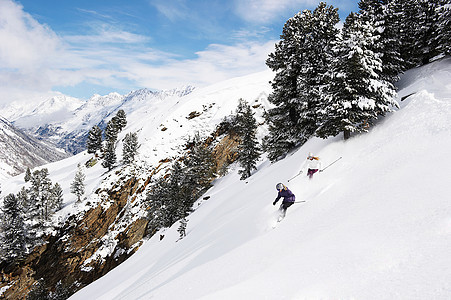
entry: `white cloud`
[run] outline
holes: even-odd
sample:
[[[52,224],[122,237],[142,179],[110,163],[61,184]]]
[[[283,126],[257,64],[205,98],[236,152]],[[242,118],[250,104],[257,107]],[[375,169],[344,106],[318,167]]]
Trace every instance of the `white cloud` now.
[[[144,86],[157,86],[164,89],[171,88],[178,85],[191,84],[198,86],[203,86],[223,80],[252,73],[261,71],[267,69],[265,65],[265,61],[269,53],[274,50],[275,41],[262,43],[250,42],[243,44],[231,45],[225,45],[215,44],[211,45],[205,50],[197,52],[197,58],[188,60],[171,60],[166,62],[163,66],[157,67],[141,64],[134,65],[128,71],[132,78]]]
[[[38,23],[28,14],[23,12],[22,7],[11,1],[0,1],[0,66],[3,68],[15,69],[16,68],[29,68],[33,69],[49,62],[50,57],[58,53],[62,44],[60,38],[46,26]]]
[[[82,83],[94,84],[111,87],[111,91],[145,87],[159,89],[173,88],[185,84],[201,86],[237,76],[241,76],[266,69],[265,60],[274,47],[275,41],[265,42],[252,42],[247,39],[238,39],[235,45],[212,44],[202,51],[198,51],[194,59],[184,59],[172,53],[163,52],[149,47],[147,43],[150,38],[105,25],[98,24],[97,29],[89,31],[87,35],[59,36],[47,26],[39,23],[23,10],[22,6],[11,0],[0,0],[0,106],[7,104],[14,100],[28,100],[32,98],[42,98],[54,93],[51,89],[58,86],[76,86]],[[237,32],[237,37],[253,36],[256,32]]]
[[[149,41],[150,39],[149,37],[125,31],[118,28],[115,28],[110,25],[103,23],[96,23],[90,25],[92,34],[84,35],[77,35],[65,36],[64,39],[72,45],[83,44],[83,45],[90,44],[115,43],[131,44],[138,43],[143,43]]]
[[[281,16],[282,13],[290,9],[296,12],[315,6],[320,2],[316,0],[276,0],[278,1],[270,0],[234,0],[235,6],[235,11],[240,17],[249,22],[262,24],[267,23]]]
[[[172,1],[160,0],[151,0],[150,3],[153,6],[163,15],[170,20],[173,21],[181,19],[188,17],[188,10],[187,8],[184,0],[176,0]]]
[[[55,59],[57,60],[64,52],[64,45],[61,39],[51,30],[47,26],[40,24],[28,14],[24,12],[21,6],[14,2],[1,0],[0,6],[0,101],[11,100],[30,95],[37,92],[43,92],[47,93],[51,87],[48,69]]]

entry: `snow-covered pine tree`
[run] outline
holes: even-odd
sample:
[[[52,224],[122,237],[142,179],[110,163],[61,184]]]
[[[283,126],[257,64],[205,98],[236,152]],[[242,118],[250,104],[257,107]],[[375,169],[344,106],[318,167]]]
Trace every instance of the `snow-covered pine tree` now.
[[[96,153],[97,151],[102,149],[102,131],[98,125],[94,125],[89,132],[88,137],[86,144],[88,153]]]
[[[215,178],[216,167],[213,160],[211,147],[204,144],[198,132],[196,132],[193,140],[188,143],[193,145],[188,156],[184,161],[185,166],[184,170],[185,178],[184,184],[188,184],[193,192],[192,197],[197,198],[209,188],[211,187],[211,181]]]
[[[102,166],[105,168],[108,168],[109,172],[113,168],[116,162],[117,156],[116,158],[115,147],[115,140],[108,140],[105,147],[104,152],[104,157],[102,162]]]
[[[401,49],[400,29],[401,27],[399,22],[402,18],[402,13],[398,5],[395,1],[385,1],[386,3],[379,0],[362,0],[359,2],[360,14],[362,20],[371,24],[376,29],[373,34],[377,35],[378,43],[373,43],[373,47],[372,51],[379,54],[382,62],[382,74],[384,79],[392,83],[396,82],[399,78],[399,74],[404,70],[404,63],[400,53]]]
[[[237,160],[241,168],[238,172],[241,176],[241,181],[251,176],[251,172],[256,169],[256,164],[260,156],[260,149],[258,141],[256,137],[257,127],[258,129],[257,122],[250,106],[244,99],[240,99],[236,112],[236,128],[241,140],[238,150],[239,156]]]
[[[187,217],[192,211],[192,207],[194,203],[203,191],[199,192],[197,186],[192,184],[192,182],[189,168],[183,166],[180,162],[176,161],[173,165],[171,171],[170,182],[171,190],[173,191],[171,196],[172,200],[172,206],[175,213],[173,222],[182,218]]]
[[[437,9],[438,20],[437,21],[437,30],[436,35],[438,51],[440,54],[451,55],[451,4],[449,0],[439,0],[439,6]]]
[[[33,211],[35,210],[35,204],[32,200],[28,195],[29,191],[23,186],[22,189],[17,193],[16,197],[18,201],[22,211],[25,225],[26,237],[25,235],[27,245],[33,245],[36,239],[35,235],[35,231],[33,228],[34,219],[34,215]]]
[[[420,50],[420,55],[419,59],[423,65],[429,63],[435,57],[440,54],[439,49],[439,41],[437,38],[441,29],[438,27],[440,18],[439,13],[441,0],[416,0],[419,6],[418,25],[420,25],[416,34],[417,38],[416,42],[414,46]]]
[[[42,168],[44,169],[34,171],[32,175],[31,182],[31,187],[29,192],[29,196],[32,203],[34,203],[31,213],[33,215],[32,218],[36,220],[41,224],[45,221],[48,221],[51,213],[51,202],[50,204],[52,183],[48,177],[49,173],[47,168]]]
[[[110,143],[115,144],[117,140],[118,132],[118,128],[115,120],[114,117],[107,123],[107,125],[105,129],[105,138],[107,143]]]
[[[420,64],[419,57],[419,50],[415,47],[417,36],[417,31],[419,31],[418,15],[420,15],[419,6],[416,0],[394,0],[392,5],[397,11],[396,15],[398,15],[399,24],[399,28],[401,44],[400,52],[403,60],[405,70],[418,66]]]
[[[79,163],[78,167],[74,177],[73,183],[72,181],[70,188],[71,193],[75,194],[77,197],[77,202],[81,202],[81,197],[84,195],[85,191],[85,186],[84,182],[86,177],[83,168]]]
[[[151,232],[147,233],[152,236],[155,232],[164,227],[169,227],[172,223],[173,216],[174,211],[169,205],[171,202],[171,194],[169,184],[167,180],[163,177],[159,177],[152,185],[146,197],[147,209],[147,214],[149,221],[148,230]]]
[[[126,114],[124,110],[122,109],[120,109],[116,114],[115,118],[115,122],[118,129],[118,131],[122,131],[125,126],[127,125]]]
[[[378,55],[372,51],[373,45],[377,40],[378,36],[374,34],[375,28],[356,14],[352,13],[346,19],[342,32],[342,41],[336,48],[337,57],[335,62],[332,66],[333,77],[329,85],[328,98],[327,104],[322,112],[324,121],[318,130],[317,135],[324,138],[344,132],[344,139],[350,138],[350,132],[358,132],[367,131],[366,125],[370,123],[379,116],[391,110],[391,106],[397,106],[395,99],[395,91],[392,84],[384,80],[382,74],[382,62]]]
[[[62,208],[63,200],[63,191],[59,183],[55,183],[53,186],[51,193],[51,204],[53,212],[55,212],[61,209]]]
[[[441,14],[443,12],[441,8],[449,6],[449,0],[392,0],[402,13],[399,24],[400,25],[401,53],[407,69],[429,63],[434,57],[447,50],[442,49],[440,40],[438,37],[442,31]]]
[[[25,182],[29,182],[31,179],[31,171],[29,167],[27,167],[27,169],[25,173],[24,180]]]
[[[291,18],[285,23],[281,40],[276,46],[275,52],[270,54],[266,62],[269,68],[276,72],[275,78],[272,82],[273,91],[268,99],[277,106],[264,115],[269,126],[269,133],[264,140],[264,148],[269,153],[268,157],[273,160],[286,153],[296,145],[305,143],[307,139],[313,135],[319,123],[318,112],[323,107],[323,88],[328,81],[327,75],[333,57],[332,49],[336,42],[339,31],[336,26],[339,21],[339,16],[336,9],[321,2],[313,12],[305,10]]]
[[[194,193],[194,187],[189,184],[189,181],[185,181],[186,178],[185,169],[179,162],[175,162],[172,167],[170,173],[165,176],[158,178],[152,186],[147,196],[149,223],[151,230],[157,230],[164,227],[169,227],[181,218],[186,217],[191,210],[192,205],[195,199],[193,195]]]
[[[179,234],[179,238],[182,239],[186,236],[186,229],[188,221],[186,217],[182,217],[184,218],[180,219],[180,224],[177,230]]]
[[[30,200],[27,189],[24,187],[22,187],[20,191],[17,193],[17,197],[20,204],[26,220],[28,219],[27,216],[29,212],[33,209],[33,204]]]
[[[133,163],[134,160],[139,148],[138,137],[137,133],[135,132],[133,133],[127,133],[124,139],[123,144],[123,163],[127,165]]]
[[[22,258],[25,253],[25,243],[26,245],[25,236],[26,236],[23,215],[18,200],[14,194],[10,194],[4,197],[1,219],[1,229],[0,231],[2,235],[1,252],[1,258],[8,263],[13,263]]]

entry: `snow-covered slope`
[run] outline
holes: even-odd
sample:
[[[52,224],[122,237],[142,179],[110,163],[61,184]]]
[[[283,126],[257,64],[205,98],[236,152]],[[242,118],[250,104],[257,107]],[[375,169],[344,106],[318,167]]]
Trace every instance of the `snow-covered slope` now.
[[[177,157],[186,151],[185,144],[188,138],[194,136],[195,132],[199,132],[203,136],[210,135],[223,118],[234,112],[240,98],[244,98],[254,106],[259,119],[268,105],[267,98],[271,88],[269,82],[272,78],[272,73],[268,71],[233,79],[194,91],[192,87],[172,90],[149,97],[149,90],[140,90],[117,102],[127,112],[127,125],[119,135],[116,150],[118,161],[118,166],[121,167],[122,147],[122,140],[128,132],[137,132],[140,146],[138,157],[138,168],[144,169],[139,175],[145,179],[161,161],[169,157]],[[64,191],[65,208],[57,214],[57,218],[64,220],[71,214],[77,213],[83,206],[75,205],[76,196],[70,193],[70,185],[73,180],[78,164],[85,164],[92,156],[85,151],[70,158],[47,165],[52,182],[58,182]],[[86,192],[87,202],[96,203],[99,197],[93,193],[96,189],[107,187],[121,176],[108,174],[98,162],[94,167],[86,169]],[[0,182],[3,188],[3,195],[18,192],[23,184],[23,175]],[[104,121],[109,121],[114,114],[109,114]],[[91,101],[85,105],[93,105]],[[73,128],[77,126],[74,120]]]
[[[431,299],[450,299],[451,295],[451,207],[449,203],[450,188],[449,184],[451,129],[448,123],[451,115],[451,62],[449,58],[406,73],[400,83],[399,97],[413,94],[401,102],[401,109],[384,120],[368,134],[357,136],[345,142],[338,138],[326,140],[313,139],[283,160],[273,164],[263,160],[258,170],[247,182],[240,181],[236,171],[217,181],[208,193],[210,200],[199,200],[196,210],[189,218],[186,237],[178,241],[177,224],[164,232],[165,238],[160,241],[158,234],[144,244],[134,256],[103,277],[74,295],[71,299]],[[129,126],[141,129],[140,138],[143,143],[142,156],[150,158],[161,154],[159,147],[180,138],[176,120],[163,117],[170,115],[161,108],[151,118],[152,126],[144,126],[145,120]],[[296,195],[298,201],[305,200],[290,207],[286,218],[274,228],[277,207],[271,206],[277,192],[274,187],[277,182],[284,182]],[[342,155],[343,159],[310,180],[300,175],[288,183],[288,179],[297,174],[306,154],[310,151],[320,156],[325,166]],[[202,105],[212,105],[208,92],[199,92],[197,99],[193,93],[185,108],[176,110],[177,102],[166,109],[183,116],[191,111],[199,111]],[[216,98],[214,105],[228,110],[228,99]],[[192,128],[199,129],[210,126],[199,119],[199,124],[189,123]],[[154,128],[160,121],[167,131]],[[208,120],[216,118],[213,111]]]
[[[25,171],[28,167],[32,168],[65,158],[69,155],[65,153],[57,150],[27,135],[13,126],[10,122],[0,117],[0,179],[4,179],[16,175]]]
[[[121,95],[117,93],[112,93],[103,96],[99,95],[95,95],[86,101],[62,95],[47,99],[40,103],[35,107],[26,106],[17,104],[0,109],[0,114],[4,116],[16,126],[36,137],[51,143],[58,147],[63,149],[70,153],[76,154],[84,150],[89,130],[95,125],[99,125],[101,128],[105,127],[107,122],[119,109],[123,109],[127,114],[139,109],[140,108],[149,106],[154,101],[160,102],[169,98],[178,98],[187,95],[195,89],[191,86],[187,86],[176,89],[156,92],[146,89],[137,90],[125,95]]]

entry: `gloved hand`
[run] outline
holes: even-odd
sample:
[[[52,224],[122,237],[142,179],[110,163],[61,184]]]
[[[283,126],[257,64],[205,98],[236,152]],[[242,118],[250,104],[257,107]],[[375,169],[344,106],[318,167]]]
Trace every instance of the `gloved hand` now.
[[[277,201],[275,201],[274,200],[273,205],[276,205]]]
[[[319,170],[319,172],[323,172],[323,170]]]

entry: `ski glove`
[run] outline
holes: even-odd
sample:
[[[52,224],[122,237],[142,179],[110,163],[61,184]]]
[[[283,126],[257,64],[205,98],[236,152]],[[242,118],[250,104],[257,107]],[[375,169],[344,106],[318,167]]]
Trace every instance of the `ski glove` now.
[[[273,205],[276,205],[277,201],[275,201],[274,200]]]

